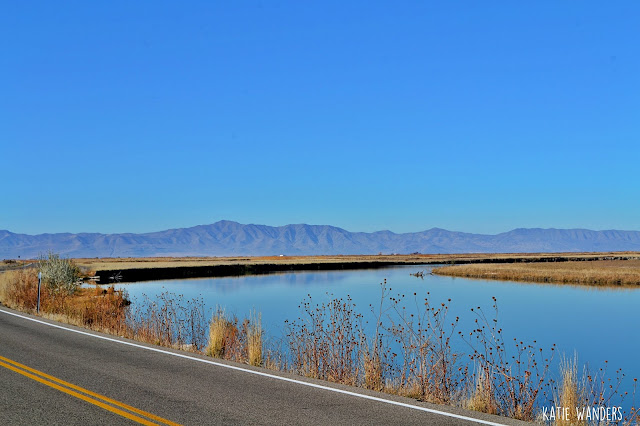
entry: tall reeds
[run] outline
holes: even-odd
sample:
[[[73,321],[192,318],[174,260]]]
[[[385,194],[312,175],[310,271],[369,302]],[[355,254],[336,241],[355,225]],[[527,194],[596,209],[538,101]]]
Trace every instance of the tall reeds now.
[[[447,404],[458,398],[466,379],[467,367],[460,364],[461,354],[454,351],[451,344],[460,318],[456,318],[449,323],[448,317],[449,307],[446,302],[432,307],[428,291],[423,299],[415,293],[408,298],[401,294],[390,298],[392,309],[395,315],[389,317],[390,326],[387,330],[393,337],[401,352],[396,369],[399,370],[400,388],[409,395],[431,402]],[[407,305],[413,305],[413,310],[408,312]]]
[[[560,416],[555,420],[555,424],[560,426],[577,425],[586,425],[587,421],[578,419],[576,412],[572,411],[574,406],[576,410],[586,406],[587,401],[584,383],[579,381],[577,355],[572,359],[563,358],[560,362],[559,368],[560,382],[554,397],[555,405],[559,407],[567,407],[572,409],[567,416]]]
[[[493,297],[494,318],[488,318],[480,307],[470,309],[475,314],[474,327],[467,335],[458,333],[469,346],[471,352],[470,358],[480,368],[476,369],[487,376],[484,380],[483,391],[490,392],[489,397],[492,405],[495,401],[495,411],[499,414],[509,417],[522,420],[533,420],[539,400],[547,398],[550,384],[549,372],[552,358],[555,352],[555,344],[551,347],[549,353],[545,353],[542,348],[538,347],[535,341],[529,343],[515,339],[511,342],[506,342],[503,332],[498,323],[498,310],[497,299]]]
[[[640,260],[601,260],[586,262],[582,261],[564,262],[552,262],[493,264],[473,264],[446,266],[432,269],[433,274],[472,278],[493,279],[529,282],[534,282],[604,286],[631,286],[636,287],[640,285]]]
[[[475,385],[470,396],[464,405],[467,408],[476,411],[492,414],[498,414],[498,409],[495,397],[495,391],[492,378],[493,376],[490,371],[488,371],[478,365],[475,374]]]
[[[286,321],[286,334],[285,339],[288,345],[291,367],[296,373],[309,377],[322,379],[334,382],[352,385],[358,384],[361,371],[361,362],[362,358],[361,347],[364,335],[360,322],[362,316],[356,312],[352,301],[349,297],[345,299],[332,297],[329,301],[318,305],[314,305],[310,296],[300,306],[302,313],[297,320],[292,322]]]
[[[251,315],[249,323],[247,327],[247,356],[249,364],[255,366],[261,366],[263,362],[263,339],[262,337],[263,333],[261,319],[261,314],[254,311]]]
[[[259,366],[263,365],[263,332],[261,322],[261,315],[254,312],[251,313],[249,317],[240,322],[236,316],[229,315],[222,308],[218,308],[213,315],[209,324],[209,340],[205,351],[207,355],[214,357],[246,363],[255,366]]]
[[[207,341],[207,324],[203,298],[196,298],[188,300],[183,296],[168,292],[164,292],[155,298],[143,297],[141,301],[136,301],[131,308],[126,311],[125,334],[130,337],[163,346],[171,347],[199,352],[205,348]]]
[[[237,335],[237,321],[228,320],[224,310],[219,309],[212,317],[209,328],[209,340],[207,348],[207,355],[219,358],[224,358],[226,353],[227,355],[232,352],[233,343],[232,343]]]

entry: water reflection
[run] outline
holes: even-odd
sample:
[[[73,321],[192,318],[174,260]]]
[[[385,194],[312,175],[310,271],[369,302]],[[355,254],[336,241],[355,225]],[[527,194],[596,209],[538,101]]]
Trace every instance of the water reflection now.
[[[326,301],[333,295],[340,297],[351,296],[358,310],[368,319],[373,319],[368,305],[378,306],[380,302],[380,284],[385,278],[393,296],[404,295],[411,300],[415,292],[419,303],[407,303],[407,309],[419,309],[424,298],[428,297],[433,307],[450,299],[450,316],[460,316],[459,331],[468,332],[473,326],[474,316],[470,308],[480,308],[493,319],[492,296],[498,299],[497,318],[508,340],[515,338],[527,341],[536,340],[541,347],[548,348],[555,343],[560,354],[572,355],[577,352],[581,362],[600,368],[606,359],[612,371],[620,367],[628,377],[640,377],[640,365],[636,360],[640,347],[637,330],[637,308],[640,304],[640,289],[546,284],[536,284],[457,278],[429,275],[429,267],[406,266],[373,270],[302,272],[206,279],[176,280],[121,284],[135,300],[145,294],[151,297],[164,291],[182,294],[187,299],[202,296],[210,313],[217,306],[223,306],[229,312],[244,318],[254,308],[262,314],[264,328],[273,339],[282,334],[285,319],[294,320],[300,316],[300,302],[310,294],[315,304]],[[423,279],[409,275],[420,270],[426,271]]]

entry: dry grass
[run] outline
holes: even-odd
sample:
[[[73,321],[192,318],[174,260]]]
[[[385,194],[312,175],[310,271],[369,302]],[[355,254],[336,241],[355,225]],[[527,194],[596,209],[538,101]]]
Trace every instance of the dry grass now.
[[[476,383],[471,395],[464,405],[466,409],[492,414],[498,414],[498,408],[495,399],[495,394],[491,377],[492,377],[491,373],[486,371],[485,369],[479,368],[476,374]]]
[[[27,308],[28,309],[35,308],[37,295],[37,273],[33,270],[28,269],[9,271],[0,274],[0,302],[9,307],[19,309]]]
[[[540,403],[547,401],[546,390],[553,382],[547,375],[551,358],[540,347],[517,341],[506,343],[497,322],[497,302],[494,297],[495,318],[488,317],[478,308],[471,309],[477,316],[473,330],[458,331],[458,319],[446,318],[450,307],[445,302],[432,307],[428,297],[392,295],[383,282],[380,307],[371,309],[376,326],[374,334],[366,332],[364,315],[358,312],[351,300],[332,297],[324,303],[315,304],[310,297],[301,302],[301,317],[286,325],[288,331],[282,342],[285,349],[264,350],[260,316],[255,314],[241,322],[219,309],[207,322],[201,301],[184,302],[181,297],[167,293],[152,301],[143,301],[137,308],[127,307],[122,292],[99,287],[84,289],[69,296],[53,297],[44,291],[42,307],[43,316],[62,321],[161,345],[190,350],[230,360],[287,371],[335,382],[451,405],[461,405],[474,410],[525,420],[533,420]],[[576,362],[565,365],[555,401],[562,406],[578,406],[580,399],[591,405],[613,403],[618,397],[622,375],[618,369],[613,380],[606,376],[606,367],[578,382]],[[35,270],[22,270],[0,275],[0,296],[4,304],[32,312],[35,307]],[[471,349],[469,359],[454,351],[453,338],[467,342]],[[637,421],[634,399],[628,419]],[[412,304],[418,309],[417,314],[406,311]]]
[[[223,310],[218,310],[211,319],[209,330],[209,341],[206,352],[210,356],[224,359],[225,350],[228,354],[231,340],[237,333],[237,327],[234,326],[233,322],[227,319],[227,316]]]
[[[0,273],[13,270],[22,269],[30,265],[34,265],[38,261],[31,259],[5,259],[0,262]]]
[[[247,356],[249,364],[255,366],[261,366],[263,361],[263,332],[261,324],[261,314],[253,312],[251,316],[247,331]]]
[[[604,286],[640,286],[640,260],[603,260],[601,261],[594,261],[546,263],[476,264],[447,266],[433,269],[433,273],[437,274],[470,278],[495,279],[516,281],[539,282]]]
[[[209,340],[205,352],[208,356],[245,363],[255,366],[262,366],[263,362],[273,368],[278,369],[279,363],[275,362],[273,358],[267,358],[266,363],[263,357],[263,333],[261,325],[261,315],[254,312],[247,318],[240,322],[236,316],[229,315],[222,309],[218,309],[214,314],[209,324]]]
[[[384,376],[382,362],[377,355],[372,356],[366,353],[365,352],[363,365],[364,369],[364,380],[363,387],[370,390],[381,391],[384,389]]]
[[[493,315],[487,315],[481,307],[471,308],[475,316],[475,328],[468,334],[459,333],[460,338],[470,346],[469,357],[474,363],[479,374],[484,374],[485,378],[478,379],[482,387],[477,399],[488,401],[487,407],[496,410],[497,414],[521,420],[530,421],[534,419],[538,403],[546,399],[552,381],[549,374],[555,348],[555,343],[546,354],[534,341],[529,343],[515,339],[507,342],[498,322],[499,313],[497,299],[493,297]]]
[[[492,261],[503,259],[516,259],[524,261],[530,261],[538,259],[571,258],[632,257],[640,258],[640,253],[634,252],[604,252],[600,253],[523,253],[475,254],[422,254],[400,255],[344,255],[322,256],[272,256],[250,257],[161,257],[139,258],[86,258],[74,259],[75,263],[89,276],[99,270],[120,270],[144,268],[189,267],[195,266],[271,264],[295,264],[308,263],[315,264],[338,263],[381,262],[406,263],[410,264],[429,263],[433,264],[442,263]]]
[[[64,322],[102,330],[107,329],[119,329],[124,320],[125,308],[128,304],[124,294],[120,291],[116,291],[111,287],[106,289],[98,288],[84,288],[78,289],[71,294],[64,292],[56,292],[42,284],[40,310],[43,315],[60,319],[64,318]],[[36,269],[22,269],[24,270],[9,271],[0,275],[0,301],[7,306],[29,312],[35,313],[37,306],[37,287],[38,281]]]
[[[204,313],[203,300],[184,301],[181,296],[175,296],[165,293],[156,300],[143,300],[136,308],[129,308],[130,303],[125,293],[110,287],[77,288],[72,294],[53,292],[44,284],[41,288],[41,298],[40,315],[57,321],[86,327],[95,330],[164,346],[199,351],[203,348],[206,340]],[[37,271],[33,269],[23,269],[0,274],[0,300],[5,306],[35,314],[37,303]]]
[[[142,258],[115,258],[93,259],[76,259],[77,264],[89,271],[110,270],[118,270],[154,268],[189,267],[227,265],[294,264],[302,264],[311,263],[316,264],[358,262],[401,262],[417,263],[431,259],[432,255],[404,255],[392,256],[387,256],[272,256],[250,257],[174,257]]]
[[[0,303],[6,303],[8,296],[8,290],[11,285],[16,279],[15,275],[17,271],[8,271],[0,274]]]
[[[555,396],[556,406],[563,407],[569,407],[569,417],[559,416],[554,423],[559,426],[580,425],[578,426],[586,425],[586,421],[578,419],[576,413],[573,411],[574,407],[578,409],[584,405],[586,396],[585,393],[584,384],[579,384],[577,356],[573,359],[563,359],[560,363],[560,374],[561,380],[557,395]]]
[[[286,321],[286,335],[284,339],[287,343],[290,356],[291,369],[298,374],[309,377],[350,385],[358,384],[362,369],[360,363],[362,356],[363,330],[361,326],[362,315],[355,311],[353,301],[349,298],[332,298],[327,302],[316,306],[309,295],[301,305],[302,314],[297,320],[290,322]]]
[[[206,345],[207,335],[207,323],[204,310],[204,302],[201,297],[187,300],[181,295],[176,295],[169,292],[165,292],[153,299],[145,297],[125,312],[124,327],[124,335],[135,339],[159,345],[198,352],[202,351]]]

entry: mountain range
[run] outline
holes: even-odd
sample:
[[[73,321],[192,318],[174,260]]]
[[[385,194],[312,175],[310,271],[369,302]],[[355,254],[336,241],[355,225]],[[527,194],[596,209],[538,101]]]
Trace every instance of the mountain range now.
[[[0,230],[0,258],[34,258],[41,254],[51,251],[70,257],[141,257],[164,256],[220,256],[303,255],[419,253],[429,254],[442,253],[496,253],[543,252],[640,251],[640,232],[615,230],[597,231],[582,229],[530,229],[522,228],[494,235],[457,232],[436,228],[420,232],[398,234],[390,231],[367,232],[350,232],[334,226],[298,224],[275,227],[263,225],[245,224],[229,221],[220,221],[213,224],[148,233],[136,234],[65,233],[30,235]]]

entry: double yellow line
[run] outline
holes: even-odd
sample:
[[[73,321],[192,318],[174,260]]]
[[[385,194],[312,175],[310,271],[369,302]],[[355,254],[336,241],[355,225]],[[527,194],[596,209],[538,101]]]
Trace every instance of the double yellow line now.
[[[144,425],[156,425],[160,424],[174,426],[180,426],[179,424],[112,399],[62,380],[4,357],[0,356],[0,366],[8,369],[45,385],[102,408],[106,410]]]

